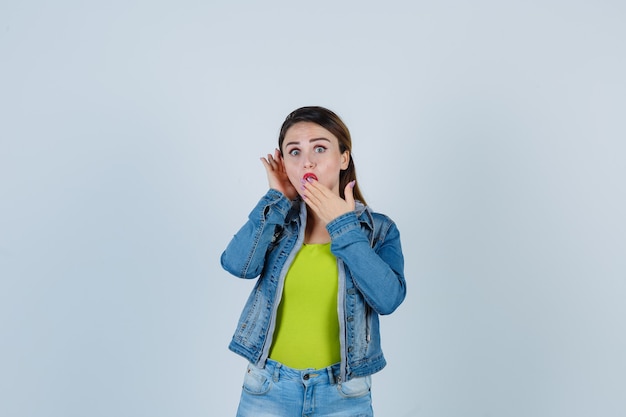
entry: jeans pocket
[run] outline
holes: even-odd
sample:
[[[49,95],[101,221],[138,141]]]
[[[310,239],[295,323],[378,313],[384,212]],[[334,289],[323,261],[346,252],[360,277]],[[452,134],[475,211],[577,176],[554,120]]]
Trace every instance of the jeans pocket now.
[[[340,395],[347,398],[352,398],[361,397],[369,394],[371,387],[371,376],[367,376],[354,378],[346,382],[343,382],[337,385],[338,390]]]
[[[244,379],[243,386],[243,390],[250,394],[255,395],[261,395],[265,394],[270,390],[272,381],[264,374],[262,370],[249,364]]]

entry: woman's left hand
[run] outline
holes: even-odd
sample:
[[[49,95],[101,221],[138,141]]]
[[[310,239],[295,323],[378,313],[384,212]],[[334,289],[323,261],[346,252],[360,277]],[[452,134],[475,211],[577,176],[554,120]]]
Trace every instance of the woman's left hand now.
[[[301,195],[306,203],[319,217],[326,225],[336,218],[344,214],[355,210],[355,202],[353,194],[354,181],[347,184],[344,191],[345,200],[320,183],[315,180],[311,182],[303,181]]]

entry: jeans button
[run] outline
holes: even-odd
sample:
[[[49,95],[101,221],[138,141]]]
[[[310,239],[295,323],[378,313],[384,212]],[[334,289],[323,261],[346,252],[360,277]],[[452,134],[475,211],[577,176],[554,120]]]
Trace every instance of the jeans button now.
[[[310,376],[309,374],[305,374],[303,377],[304,380],[309,380]]]

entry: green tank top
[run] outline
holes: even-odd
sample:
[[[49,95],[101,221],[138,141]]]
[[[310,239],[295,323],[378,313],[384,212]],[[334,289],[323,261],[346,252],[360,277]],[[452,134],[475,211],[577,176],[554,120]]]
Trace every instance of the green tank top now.
[[[286,277],[281,302],[277,311],[276,328],[269,357],[294,369],[321,368],[340,362],[340,350],[339,327],[337,308],[338,286],[338,277],[337,260],[330,250],[330,243],[303,245],[291,265]]]

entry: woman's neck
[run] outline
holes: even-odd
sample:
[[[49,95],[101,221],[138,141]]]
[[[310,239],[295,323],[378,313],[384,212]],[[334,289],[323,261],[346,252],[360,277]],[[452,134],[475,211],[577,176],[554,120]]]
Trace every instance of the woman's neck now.
[[[330,236],[326,228],[326,225],[311,211],[313,210],[308,210],[307,215],[307,220],[305,232],[305,243],[310,244],[322,244],[330,242]]]

